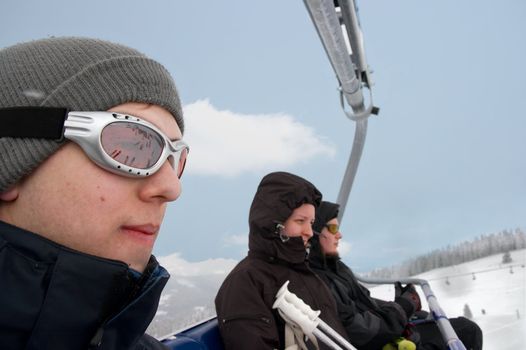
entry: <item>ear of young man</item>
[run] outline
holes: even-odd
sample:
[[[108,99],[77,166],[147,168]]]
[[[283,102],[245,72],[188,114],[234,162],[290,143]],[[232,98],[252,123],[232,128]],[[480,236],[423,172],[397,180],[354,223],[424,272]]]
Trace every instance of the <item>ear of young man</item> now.
[[[18,187],[17,185],[13,185],[5,191],[4,192],[0,192],[0,201],[10,202],[16,200],[18,197],[19,192],[18,191]]]

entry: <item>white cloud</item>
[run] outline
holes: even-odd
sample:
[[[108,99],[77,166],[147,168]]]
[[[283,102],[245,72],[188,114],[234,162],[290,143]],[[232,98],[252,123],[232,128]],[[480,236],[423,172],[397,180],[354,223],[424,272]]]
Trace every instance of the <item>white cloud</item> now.
[[[180,277],[176,279],[176,282],[181,285],[184,286],[191,288],[196,288],[196,285],[189,280],[188,279],[182,278],[181,279]]]
[[[231,235],[224,237],[223,241],[224,241],[226,246],[248,246],[248,235],[249,234],[245,233],[243,234]]]
[[[352,248],[351,244],[345,241],[341,240],[340,240],[338,244],[338,252],[340,257],[343,257],[347,255],[351,252],[351,248]]]
[[[218,110],[206,100],[199,100],[184,107],[186,130],[185,139],[190,145],[190,153],[187,170],[194,173],[210,175],[235,176],[245,172],[257,172],[278,167],[288,168],[293,165],[300,163],[305,163],[318,156],[334,156],[335,152],[334,146],[318,135],[314,129],[299,122],[292,116],[283,113],[267,114],[242,114],[226,110]]]

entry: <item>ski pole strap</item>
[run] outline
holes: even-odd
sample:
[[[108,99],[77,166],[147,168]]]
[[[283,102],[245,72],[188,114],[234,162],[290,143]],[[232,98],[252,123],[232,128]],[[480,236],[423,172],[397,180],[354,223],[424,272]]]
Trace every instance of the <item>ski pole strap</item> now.
[[[292,324],[287,321],[285,325],[285,350],[308,350],[308,349],[304,341],[304,335],[302,331],[296,326]],[[320,349],[317,347],[316,345],[316,349]]]

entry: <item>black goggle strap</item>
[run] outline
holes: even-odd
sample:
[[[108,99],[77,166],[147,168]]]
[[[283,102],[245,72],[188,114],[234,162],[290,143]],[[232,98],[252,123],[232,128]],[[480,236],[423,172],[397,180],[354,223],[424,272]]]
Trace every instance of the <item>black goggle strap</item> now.
[[[64,131],[64,123],[67,118],[68,113],[68,109],[64,108],[48,107],[14,107],[10,108],[0,108],[0,137],[27,138],[37,138],[57,140],[62,140]]]

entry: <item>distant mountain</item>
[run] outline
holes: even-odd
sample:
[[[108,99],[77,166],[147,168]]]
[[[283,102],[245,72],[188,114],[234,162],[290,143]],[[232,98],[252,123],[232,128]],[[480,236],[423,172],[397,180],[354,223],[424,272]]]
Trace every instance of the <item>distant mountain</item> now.
[[[160,337],[166,335],[202,320],[215,315],[214,298],[222,282],[226,276],[238,262],[230,259],[213,259],[192,263],[181,258],[177,253],[166,257],[159,257],[159,261],[172,275],[163,292],[158,310],[153,322],[148,329],[148,333],[153,336]]]
[[[484,343],[483,350],[509,350],[524,349],[526,342],[526,249],[510,251],[508,263],[503,262],[504,254],[497,254],[465,263],[426,272],[416,276],[430,282],[430,286],[440,305],[448,317],[462,316],[471,314],[472,318],[483,330]],[[382,285],[370,289],[373,297],[385,300],[393,300],[395,288],[391,285]],[[427,309],[424,295],[419,288],[419,293],[422,300],[423,309]]]

